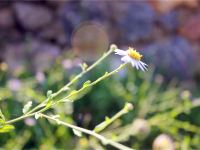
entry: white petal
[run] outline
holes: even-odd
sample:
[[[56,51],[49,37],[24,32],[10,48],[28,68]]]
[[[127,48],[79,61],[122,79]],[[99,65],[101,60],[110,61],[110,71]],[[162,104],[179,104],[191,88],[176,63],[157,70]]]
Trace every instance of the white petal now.
[[[131,63],[133,67],[136,67],[136,63],[134,59],[131,59]]]
[[[149,66],[141,61],[139,62],[140,64],[145,70],[149,70],[146,68],[146,66]],[[146,65],[146,66],[145,65]]]
[[[138,62],[136,60],[132,60],[136,63],[134,63],[137,70],[139,69]]]
[[[135,67],[135,63],[132,61],[131,60],[132,67]]]
[[[147,64],[141,61],[138,61],[144,66],[149,66]]]
[[[131,58],[130,57],[126,55],[127,56],[122,57],[121,60],[122,61],[126,63],[131,62]]]
[[[123,50],[117,49],[115,50],[115,54],[123,56],[127,55],[127,52]]]
[[[132,59],[132,63],[133,61],[137,70],[139,69],[138,61],[134,59]]]
[[[148,69],[144,66],[141,65],[141,67],[145,70],[143,71],[148,71]]]
[[[144,72],[145,72],[145,71],[142,64],[140,63],[138,63],[140,69]]]

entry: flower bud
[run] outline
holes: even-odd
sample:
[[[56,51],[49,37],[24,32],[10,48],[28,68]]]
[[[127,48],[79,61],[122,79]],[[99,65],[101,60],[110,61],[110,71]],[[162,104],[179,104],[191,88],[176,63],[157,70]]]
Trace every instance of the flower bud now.
[[[143,119],[139,118],[138,118],[134,120],[132,124],[132,135],[134,135],[138,137],[139,138],[143,139],[148,135],[150,131],[150,127],[147,121]]]
[[[153,150],[175,150],[175,146],[173,141],[169,135],[163,134],[161,134],[157,137],[156,138],[153,143]]]
[[[185,90],[181,92],[181,98],[183,99],[187,99],[191,97],[191,95],[190,91],[186,90]]]
[[[114,44],[113,43],[110,47],[111,50],[112,48],[113,52],[116,48],[117,50],[117,46]]]
[[[126,103],[124,107],[125,112],[127,113],[133,109],[133,105],[130,103]]]

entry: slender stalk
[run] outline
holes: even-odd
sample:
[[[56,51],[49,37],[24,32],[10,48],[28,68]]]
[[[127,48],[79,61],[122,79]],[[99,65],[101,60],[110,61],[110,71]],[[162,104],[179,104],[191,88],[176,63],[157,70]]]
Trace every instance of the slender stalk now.
[[[55,93],[55,97],[56,96],[63,92],[64,91],[66,91],[64,90],[68,88],[79,79],[85,74],[91,70],[99,64],[107,57],[117,48],[115,46],[111,45],[110,50],[107,52],[99,59],[93,64],[89,67],[84,70],[79,74],[76,76],[66,85],[57,92]]]
[[[10,120],[5,122],[5,124],[11,124],[17,122],[26,118],[34,116],[36,114],[41,113],[49,109],[49,107],[46,107],[36,112],[30,113],[31,114],[26,114],[17,118]]]
[[[92,65],[89,67],[84,71],[78,75],[65,86],[69,87],[70,86],[85,74],[91,70],[99,64],[107,57],[116,49],[115,47],[113,48],[111,44],[110,50],[107,52],[99,59]]]
[[[65,99],[70,99],[70,97],[71,97],[86,89],[87,88],[88,88],[95,85],[96,84],[105,79],[111,76],[119,71],[124,68],[127,64],[128,63],[125,63],[121,65],[116,69],[109,73],[107,73],[96,80],[88,85],[88,86],[80,88],[82,89],[77,90],[77,92],[69,94],[69,95],[64,98]],[[63,99],[57,101],[59,102],[57,103],[62,102]]]
[[[74,83],[84,75],[88,72],[94,68],[99,64],[107,57],[116,49],[116,46],[115,45],[111,45],[110,48],[111,49],[107,52],[99,59],[93,64],[89,67],[84,70],[79,74],[73,78],[70,82],[60,89],[60,90],[53,94],[51,95],[53,96],[52,99],[58,95],[63,92],[65,92],[66,88],[67,89]],[[47,98],[46,100],[41,103],[34,108],[25,114],[28,114],[26,115],[30,114],[35,111],[42,107],[48,100]]]
[[[41,103],[28,112],[24,115],[28,115],[36,111],[40,108],[45,106],[45,105],[48,101],[49,99],[48,98]]]
[[[74,125],[64,122],[56,118],[54,118],[50,116],[44,114],[40,114],[40,116],[46,118],[50,120],[56,121],[58,124],[63,125],[70,128],[77,130],[84,133],[95,137],[101,141],[102,143],[106,145],[107,144],[109,144],[118,149],[123,150],[133,150],[133,149],[123,145],[119,143],[113,141],[102,136],[103,135],[98,134],[93,131],[88,130]]]
[[[101,123],[94,128],[94,131],[97,133],[101,132],[103,130],[116,120],[122,116],[127,113],[131,110],[133,109],[133,105],[130,103],[126,103],[123,109],[122,109],[111,118],[109,118],[105,119],[105,121]]]
[[[32,111],[37,109],[34,109],[28,113],[23,115],[24,116],[21,116],[17,118],[7,121],[6,124],[10,124],[16,122],[25,118],[33,116],[37,113],[39,113],[43,112],[47,110],[51,107],[58,103],[63,102],[63,99],[60,99],[60,100],[57,101],[53,103],[52,104],[50,107],[45,107],[38,111],[34,112]],[[103,80],[111,76],[119,71],[124,68],[127,64],[128,63],[125,63],[121,65],[116,69],[109,73],[107,73],[90,84],[89,86],[85,87],[82,88],[78,90],[75,94],[80,94],[78,93],[85,89],[89,87],[93,86]],[[74,96],[74,93],[70,94],[64,98],[65,99],[69,99],[70,97]],[[39,106],[43,103],[41,103],[41,104],[36,107],[40,108]]]

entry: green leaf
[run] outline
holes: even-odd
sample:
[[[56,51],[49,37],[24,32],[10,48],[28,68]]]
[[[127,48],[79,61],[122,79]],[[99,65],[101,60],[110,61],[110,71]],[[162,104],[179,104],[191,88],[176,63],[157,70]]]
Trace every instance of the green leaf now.
[[[49,100],[46,105],[46,106],[44,107],[49,108],[52,106],[53,102],[52,100]]]
[[[78,91],[76,90],[72,90],[74,91],[71,91],[69,95],[70,95],[68,99],[71,101],[72,101],[78,98],[79,96],[78,95]]]
[[[5,122],[5,118],[2,112],[1,111],[0,109],[0,128],[2,128],[4,126]]]
[[[105,119],[105,121],[108,125],[110,122],[110,118],[106,116]]]
[[[95,132],[99,132],[100,131],[105,127],[107,123],[105,122],[101,122],[103,123],[98,124],[94,129]]]
[[[80,65],[80,66],[83,72],[84,71],[88,68],[88,65],[85,63],[81,64]]]
[[[50,98],[51,99],[53,91],[52,93],[52,90],[48,90],[47,93],[47,98]]]
[[[107,76],[108,74],[108,72],[105,72],[104,76]]]
[[[0,133],[3,133],[10,132],[16,128],[12,125],[5,125],[1,127],[0,128]]]
[[[78,90],[75,90],[71,91],[69,95],[71,95],[67,98],[71,101],[73,101],[79,99],[85,95],[87,93],[88,93],[91,88],[90,86],[86,85],[84,86],[86,87],[83,87],[77,91]],[[87,84],[89,84],[88,82]]]
[[[5,121],[5,117],[2,112],[0,108],[0,118],[4,121]]]
[[[0,128],[2,128],[4,126],[5,122],[5,120],[1,119],[0,120]]]
[[[83,84],[83,88],[90,86],[91,82],[89,79],[88,81],[87,81]]]
[[[75,129],[72,129],[73,132],[76,136],[81,137],[82,136],[82,132],[79,131]]]
[[[30,109],[32,106],[32,101],[30,101],[26,103],[22,110],[23,114],[27,113]]]
[[[40,118],[41,116],[41,114],[40,113],[36,113],[35,116],[35,118],[36,120]]]

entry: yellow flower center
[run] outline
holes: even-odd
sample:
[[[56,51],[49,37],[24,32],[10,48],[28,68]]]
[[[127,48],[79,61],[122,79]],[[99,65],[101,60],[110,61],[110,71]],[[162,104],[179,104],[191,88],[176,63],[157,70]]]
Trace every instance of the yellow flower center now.
[[[129,56],[134,59],[139,61],[140,59],[141,61],[142,55],[134,49],[130,47],[129,48],[127,51]]]

